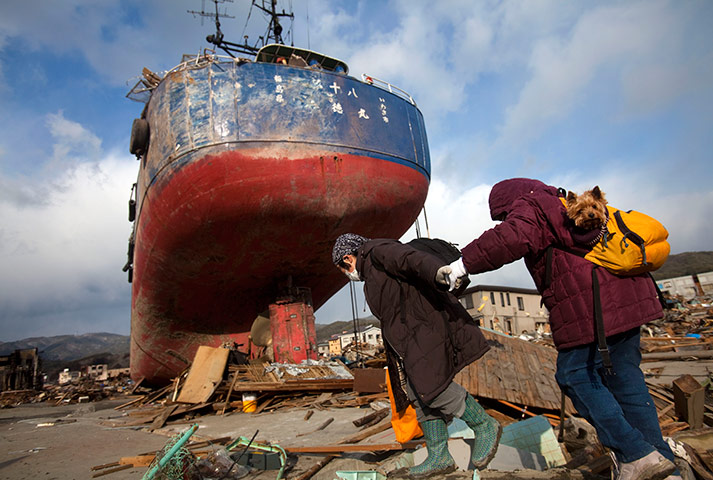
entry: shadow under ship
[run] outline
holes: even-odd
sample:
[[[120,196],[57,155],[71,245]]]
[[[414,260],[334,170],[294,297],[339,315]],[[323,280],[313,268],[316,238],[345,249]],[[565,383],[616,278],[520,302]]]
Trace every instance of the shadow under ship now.
[[[126,269],[132,282],[131,319],[131,378],[154,384],[165,384],[184,370],[200,345],[249,344],[250,328],[257,316],[269,310],[271,318],[277,305],[297,301],[312,328],[302,354],[315,358],[313,313],[348,281],[331,263],[331,248],[337,236],[348,231],[371,237],[398,238],[414,223],[425,201],[430,180],[430,159],[423,117],[411,96],[391,85],[368,76],[350,77],[345,62],[311,51],[274,43],[260,48],[252,59],[213,53],[184,57],[182,63],[161,77],[148,71],[127,96],[146,103],[141,116],[132,126],[131,149],[141,163],[130,201],[130,220],[134,220]],[[237,45],[223,42],[221,38],[208,37],[222,48]],[[287,321],[296,315],[287,311]]]

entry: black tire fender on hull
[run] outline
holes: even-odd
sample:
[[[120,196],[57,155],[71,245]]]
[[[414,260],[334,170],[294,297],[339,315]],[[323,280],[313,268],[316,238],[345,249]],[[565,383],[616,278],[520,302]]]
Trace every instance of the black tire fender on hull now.
[[[138,118],[133,121],[132,125],[130,141],[130,153],[139,157],[147,152],[149,143],[150,132],[149,131],[149,125],[147,120],[143,118]]]

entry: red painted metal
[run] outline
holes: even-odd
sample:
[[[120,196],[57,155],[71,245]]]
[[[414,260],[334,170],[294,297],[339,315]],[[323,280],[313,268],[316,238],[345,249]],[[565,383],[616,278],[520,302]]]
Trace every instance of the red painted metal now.
[[[317,360],[315,321],[312,306],[300,301],[287,301],[285,302],[277,302],[269,306],[270,322],[275,362],[298,364],[304,360]]]
[[[253,320],[281,295],[283,285],[290,276],[294,286],[310,288],[315,311],[348,281],[332,264],[330,252],[334,240],[339,234],[350,231],[370,237],[400,237],[413,222],[425,201],[429,179],[412,167],[374,157],[325,151],[315,151],[315,147],[280,149],[255,144],[255,148],[230,150],[214,149],[212,154],[192,157],[178,165],[170,164],[162,174],[152,177],[144,170],[139,179],[141,198],[135,234],[131,359],[132,378],[144,378],[154,384],[166,383],[182,371],[200,345],[218,346],[225,342],[245,343]]]

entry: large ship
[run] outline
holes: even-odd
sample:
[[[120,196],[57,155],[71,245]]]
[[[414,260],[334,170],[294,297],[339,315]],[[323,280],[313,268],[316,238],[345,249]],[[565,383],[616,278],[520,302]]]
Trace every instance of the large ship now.
[[[131,376],[155,384],[165,383],[183,371],[200,345],[218,346],[227,343],[248,344],[252,322],[261,315],[279,316],[275,309],[282,303],[297,302],[307,318],[348,281],[331,263],[331,246],[338,235],[350,231],[370,237],[398,238],[415,222],[426,199],[430,176],[430,159],[423,117],[410,95],[367,74],[355,79],[344,62],[319,53],[282,44],[280,18],[273,0],[255,6],[268,13],[273,40],[260,48],[226,42],[220,30],[216,5],[216,33],[207,39],[228,54],[219,55],[213,50],[184,58],[179,65],[161,76],[146,70],[128,96],[146,103],[140,118],[133,122],[130,148],[140,163],[138,177],[131,194],[129,219],[134,222],[126,269],[132,282],[131,327]],[[314,346],[309,339],[302,352],[313,357]]]

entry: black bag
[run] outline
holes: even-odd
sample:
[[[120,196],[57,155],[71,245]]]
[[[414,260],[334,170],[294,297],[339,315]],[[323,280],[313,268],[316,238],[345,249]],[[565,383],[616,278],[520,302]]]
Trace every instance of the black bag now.
[[[422,238],[417,238],[405,243],[416,249],[431,254],[442,260],[446,266],[462,257],[460,250],[453,244],[445,240],[440,239]],[[462,294],[470,283],[470,279],[466,276],[461,283],[458,288],[451,292],[456,297]]]

